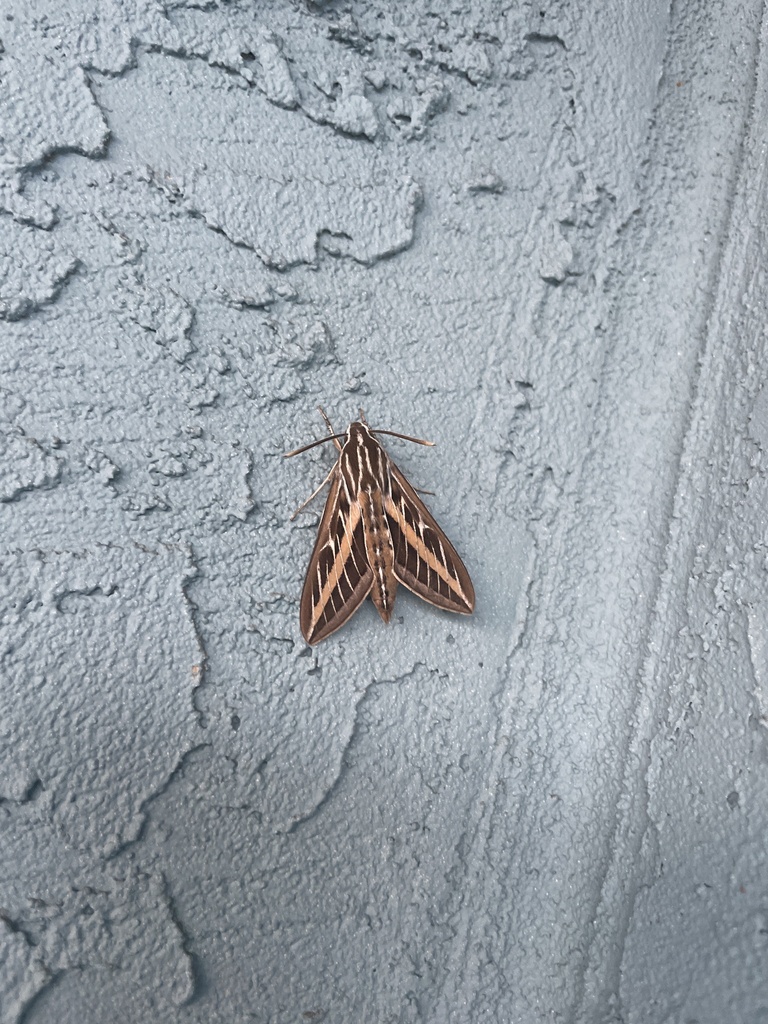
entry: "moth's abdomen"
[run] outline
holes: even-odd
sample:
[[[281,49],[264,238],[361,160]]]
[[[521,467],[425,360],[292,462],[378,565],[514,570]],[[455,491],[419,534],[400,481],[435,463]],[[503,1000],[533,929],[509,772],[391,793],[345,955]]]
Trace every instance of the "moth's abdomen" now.
[[[394,573],[394,551],[392,538],[384,508],[381,492],[377,490],[361,491],[358,498],[361,508],[367,559],[373,575],[371,598],[380,615],[386,623],[390,620],[394,606],[397,586],[397,580]]]

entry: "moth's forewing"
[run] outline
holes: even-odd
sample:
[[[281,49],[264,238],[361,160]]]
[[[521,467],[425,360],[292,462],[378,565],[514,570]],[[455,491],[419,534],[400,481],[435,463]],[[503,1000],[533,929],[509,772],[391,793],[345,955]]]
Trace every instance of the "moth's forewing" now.
[[[420,597],[438,607],[462,614],[471,614],[474,609],[475,597],[474,590],[468,571],[447,537],[417,494],[397,467],[390,462],[392,480],[391,497],[386,506],[395,548],[395,573],[400,582]]]
[[[369,593],[373,582],[373,575],[365,556],[359,507],[349,507],[338,471],[333,478],[306,576],[300,604],[300,628],[305,639],[311,646],[332,634],[351,617]]]

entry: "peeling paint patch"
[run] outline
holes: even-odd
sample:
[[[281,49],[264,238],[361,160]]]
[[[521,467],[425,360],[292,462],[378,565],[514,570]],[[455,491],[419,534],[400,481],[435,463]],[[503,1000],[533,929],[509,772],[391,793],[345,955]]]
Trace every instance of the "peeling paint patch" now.
[[[104,154],[109,136],[108,128],[101,111],[94,99],[84,72],[80,67],[72,67],[46,59],[43,53],[27,50],[22,59],[9,52],[3,59],[3,89],[0,95],[0,121],[3,125],[7,160],[18,168],[31,169],[60,152],[75,152],[87,157],[98,157]]]
[[[5,652],[0,735],[0,775],[5,781],[5,794],[18,796],[26,789],[29,772],[35,771],[53,800],[51,825],[75,847],[111,852],[141,827],[143,801],[173,767],[179,750],[187,748],[195,731],[191,694],[196,683],[191,667],[202,659],[197,639],[191,626],[181,582],[193,571],[185,554],[169,548],[146,553],[133,546],[66,554],[55,552],[6,555],[2,579],[3,605],[6,609],[0,648]],[[170,634],[150,610],[159,599],[175,611],[176,625]]]
[[[47,447],[35,438],[29,436],[19,427],[6,424],[0,419],[0,502],[10,502],[19,498],[22,494],[33,490],[55,486],[61,479],[64,460],[63,455],[54,453],[52,445]]]
[[[114,154],[119,166],[136,171],[143,169],[171,203],[202,219],[214,230],[223,232],[234,244],[253,249],[267,266],[284,270],[301,263],[316,264],[319,236],[333,237],[333,245],[324,249],[368,265],[409,247],[421,202],[421,189],[406,172],[397,151],[375,151],[267,104],[261,96],[239,88],[207,66],[149,54],[131,75],[101,82],[96,92],[110,110],[110,122],[115,134]],[[221,90],[227,128],[222,138],[221,111],[200,100],[212,86]],[[197,111],[197,132],[189,134],[175,114],[179,103]],[[132,114],[137,102],[145,112],[140,129]],[[228,172],[223,178],[217,169],[223,160]]]
[[[79,260],[59,245],[55,236],[48,232],[15,222],[9,217],[0,215],[0,320],[18,320],[30,315],[55,299],[70,276],[75,273],[79,265]]]

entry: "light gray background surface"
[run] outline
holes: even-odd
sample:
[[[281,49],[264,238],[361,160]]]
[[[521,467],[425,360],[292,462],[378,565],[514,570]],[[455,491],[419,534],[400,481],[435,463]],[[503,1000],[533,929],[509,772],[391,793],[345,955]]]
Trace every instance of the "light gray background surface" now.
[[[505,3],[190,3],[5,0],[0,5],[0,270],[0,1021],[7,1024],[386,1022],[629,1024],[768,1023],[768,331],[767,11],[759,0]],[[298,634],[298,600],[317,515],[287,518],[332,464],[328,447],[286,464],[280,453],[323,434],[318,401],[342,429],[362,404],[372,424],[434,438],[436,449],[388,444],[467,561],[479,596],[473,619],[442,614],[402,591],[389,629],[368,604],[340,634],[310,652]]]

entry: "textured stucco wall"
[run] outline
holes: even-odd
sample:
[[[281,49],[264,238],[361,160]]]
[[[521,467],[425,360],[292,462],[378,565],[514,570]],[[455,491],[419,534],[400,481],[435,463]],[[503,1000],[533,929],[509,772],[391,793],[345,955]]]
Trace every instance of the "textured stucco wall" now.
[[[768,333],[768,74],[766,13],[759,0],[597,3],[246,4],[5,0],[0,9],[0,816],[0,1020],[9,1024],[383,1022],[647,1024],[768,1022]],[[362,404],[371,423],[435,439],[437,449],[388,445],[468,562],[479,598],[473,619],[443,615],[402,591],[389,629],[368,605],[335,637],[310,652],[298,634],[298,596],[317,517],[287,518],[331,465],[328,448],[285,463],[280,453],[322,434],[318,401],[342,428]]]

